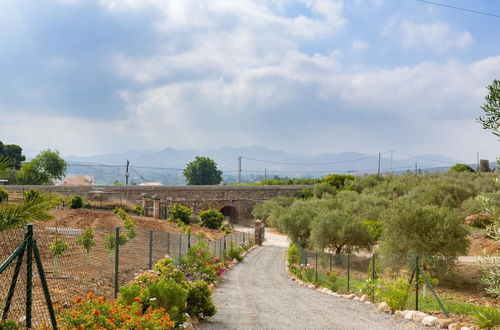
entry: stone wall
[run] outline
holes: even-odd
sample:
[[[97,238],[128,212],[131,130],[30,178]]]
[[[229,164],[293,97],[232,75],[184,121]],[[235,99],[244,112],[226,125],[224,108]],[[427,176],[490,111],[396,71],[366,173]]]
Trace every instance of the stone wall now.
[[[233,207],[236,211],[235,219],[240,223],[245,223],[251,219],[251,212],[255,204],[278,196],[292,196],[300,190],[312,186],[295,186],[291,185],[277,186],[183,186],[40,186],[18,185],[3,186],[10,192],[20,194],[24,191],[32,188],[47,192],[59,193],[66,196],[79,195],[87,199],[110,201],[130,202],[142,206],[142,194],[146,192],[150,194],[156,194],[169,205],[176,203],[191,207],[195,213],[208,208],[223,209],[227,210]]]

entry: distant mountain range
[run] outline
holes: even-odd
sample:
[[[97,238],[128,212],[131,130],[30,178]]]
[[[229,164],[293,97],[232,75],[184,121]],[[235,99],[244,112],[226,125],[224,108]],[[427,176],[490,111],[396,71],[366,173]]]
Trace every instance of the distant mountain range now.
[[[69,174],[80,174],[95,175],[96,183],[109,184],[116,180],[124,182],[126,160],[130,160],[130,180],[136,183],[147,181],[159,181],[165,184],[183,184],[182,168],[197,156],[207,156],[215,160],[219,167],[224,173],[224,183],[236,182],[238,171],[238,157],[242,157],[242,177],[244,181],[254,181],[275,176],[284,177],[321,177],[328,173],[349,173],[354,174],[377,173],[379,160],[378,154],[374,155],[369,155],[356,152],[326,153],[311,156],[288,153],[280,150],[272,150],[260,146],[238,147],[227,147],[202,150],[189,149],[185,150],[180,150],[169,147],[158,151],[131,151],[120,153],[114,153],[83,157],[69,155],[63,157],[70,163]],[[416,166],[418,171],[444,171],[450,166],[459,161],[439,154],[411,155],[395,151],[382,154],[380,161],[381,173],[392,171],[398,173],[409,171],[414,171]]]

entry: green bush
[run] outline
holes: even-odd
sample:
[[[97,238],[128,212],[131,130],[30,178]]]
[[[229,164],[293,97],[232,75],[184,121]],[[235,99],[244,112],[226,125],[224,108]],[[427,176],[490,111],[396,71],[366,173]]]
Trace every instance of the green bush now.
[[[309,199],[314,197],[313,189],[309,188],[303,188],[294,195],[295,198],[304,200]]]
[[[5,188],[0,187],[0,202],[3,202],[8,200],[9,193],[4,189]]]
[[[58,236],[50,246],[49,248],[50,250],[53,254],[53,275],[56,276],[58,275],[58,258],[69,248],[69,244]]]
[[[191,218],[192,210],[189,208],[178,204],[174,204],[170,209],[169,211],[169,215],[168,219],[173,222],[181,221],[185,224],[189,224],[191,222]]]
[[[300,251],[298,247],[295,243],[291,243],[288,249],[287,255],[287,259],[290,265],[296,265],[300,263]]]
[[[76,243],[82,247],[83,248],[84,248],[87,254],[87,264],[91,263],[90,262],[90,256],[92,248],[94,247],[96,243],[95,242],[92,228],[88,227],[87,227],[83,233],[79,236],[78,237]]]
[[[0,321],[0,329],[3,330],[17,330],[22,328],[14,321]]]
[[[141,205],[137,205],[134,210],[134,213],[140,216],[144,215],[144,209]]]
[[[191,317],[195,316],[201,319],[215,315],[216,309],[212,301],[211,291],[207,283],[203,281],[196,281],[189,284],[189,290],[187,298],[187,312]]]
[[[391,279],[383,280],[381,286],[380,292],[380,296],[382,300],[386,302],[392,310],[403,310],[406,304],[410,287],[408,282],[408,278],[401,273],[398,277],[392,280]]]
[[[119,297],[118,299],[119,303],[125,306],[130,305],[134,302],[134,299],[139,298],[141,294],[141,286],[137,284],[133,283],[125,286],[122,286],[119,290]]]
[[[200,215],[201,222],[200,225],[211,229],[219,229],[223,223],[224,217],[222,213],[215,209],[206,209],[208,210],[201,211],[199,215]]]
[[[372,296],[373,295],[378,295],[380,290],[380,280],[378,279],[373,279],[369,277],[358,285],[357,289],[361,294],[366,295]]]
[[[186,256],[181,259],[181,268],[185,274],[188,280],[193,281],[202,280],[211,283],[215,282],[224,272],[226,268],[223,262],[212,256],[206,243],[200,240],[197,244],[189,249]]]
[[[41,193],[40,190],[36,189],[30,189],[28,190],[23,192],[23,199],[26,201],[34,200],[35,199],[39,197],[40,197]]]
[[[231,241],[230,247],[225,253],[225,255],[226,259],[231,260],[235,259],[238,261],[242,261],[243,259],[242,254],[244,250],[243,249],[241,246],[234,246]]]
[[[469,166],[465,164],[458,163],[449,168],[449,172],[467,172],[471,173],[475,172],[475,170]]]
[[[156,308],[165,308],[168,312],[174,307],[181,309],[183,309],[187,300],[188,292],[182,285],[182,284],[170,279],[161,279],[158,281],[150,283],[141,291],[140,300]]]
[[[72,209],[78,209],[83,207],[84,202],[81,196],[75,195],[69,201],[69,207]]]
[[[104,237],[104,239],[105,249],[110,253],[114,251],[116,246],[116,235],[114,234],[109,234]],[[118,239],[118,245],[121,246],[125,245],[128,242],[128,238],[126,234],[122,233],[120,233]]]
[[[488,307],[482,307],[477,309],[473,314],[478,324],[481,329],[487,328],[488,329],[492,329],[500,325],[500,309],[496,308]]]
[[[315,184],[313,187],[313,193],[314,197],[318,198],[322,198],[325,194],[332,195],[334,195],[336,191],[335,187],[326,182],[322,182],[322,183]]]
[[[331,291],[336,292],[338,291],[338,279],[339,281],[340,274],[336,272],[327,272],[326,274],[327,286]]]

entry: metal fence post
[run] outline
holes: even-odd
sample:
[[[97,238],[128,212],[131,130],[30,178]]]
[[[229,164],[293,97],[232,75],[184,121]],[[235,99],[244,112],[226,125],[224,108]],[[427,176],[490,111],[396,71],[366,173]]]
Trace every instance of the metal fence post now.
[[[376,257],[374,253],[372,256],[372,272],[371,276],[372,282],[372,301],[375,302],[375,287],[374,283],[375,279],[375,259]]]
[[[188,237],[187,248],[190,249],[191,247],[191,234],[188,234],[188,235],[187,239]]]
[[[32,294],[33,272],[33,266],[32,262],[33,250],[33,225],[28,223],[27,228],[27,233],[26,237],[27,243],[27,253],[26,257],[27,263],[26,276],[27,274],[26,283],[26,326],[28,329],[32,328]]]
[[[350,253],[348,253],[347,256],[347,292],[350,292]]]
[[[120,228],[116,226],[115,231],[115,262],[114,291],[114,295],[116,299],[118,295],[118,287],[119,267],[119,246],[120,232]]]
[[[226,237],[225,235],[224,237],[223,241],[224,240],[223,244],[224,248],[224,252],[225,252],[227,248]]]
[[[332,271],[332,255],[333,254],[329,253],[329,271]]]
[[[419,307],[419,296],[418,298],[419,292],[419,275],[420,271],[419,264],[419,256],[417,253],[415,261],[416,277],[415,290],[416,288],[415,301],[415,310],[418,311]]]
[[[152,258],[153,246],[153,230],[150,230],[149,233],[149,247],[148,260],[149,270],[151,270],[153,266],[152,264],[153,262]]]
[[[315,281],[317,284],[318,280],[318,252],[316,252],[315,255]]]

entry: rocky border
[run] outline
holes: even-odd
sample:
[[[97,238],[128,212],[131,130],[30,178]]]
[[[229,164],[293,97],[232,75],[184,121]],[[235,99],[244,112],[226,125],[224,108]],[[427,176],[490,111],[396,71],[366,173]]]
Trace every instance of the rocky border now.
[[[465,322],[459,322],[452,318],[439,318],[419,311],[409,310],[400,311],[400,310],[393,311],[385,301],[376,306],[378,311],[393,314],[398,317],[403,318],[409,321],[417,322],[427,327],[432,327],[440,329],[459,330],[477,330],[481,329],[477,325]],[[358,301],[367,305],[375,305],[370,299],[368,295],[357,296],[355,293],[347,294],[340,294],[327,288],[317,286],[317,285],[303,281],[289,271],[289,264],[286,260],[286,270],[291,280],[296,282],[300,285],[319,292],[336,297]]]

